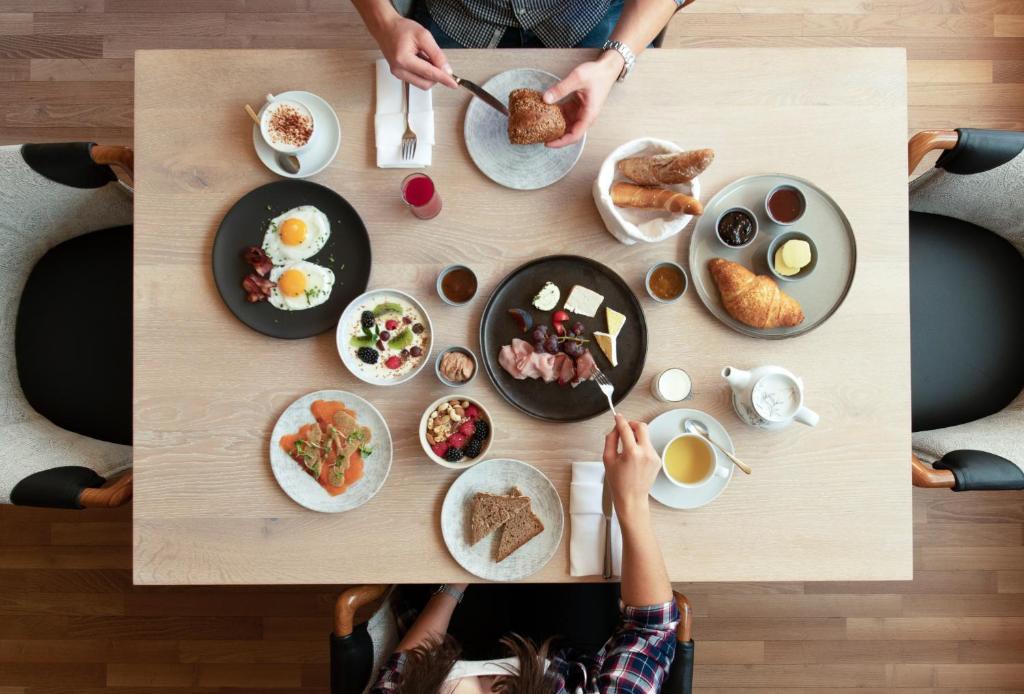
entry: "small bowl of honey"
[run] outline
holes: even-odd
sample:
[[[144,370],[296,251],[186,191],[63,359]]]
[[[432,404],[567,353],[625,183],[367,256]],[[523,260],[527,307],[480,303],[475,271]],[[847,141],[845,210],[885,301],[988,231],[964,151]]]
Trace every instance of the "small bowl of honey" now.
[[[477,292],[478,284],[476,274],[469,268],[462,265],[449,265],[439,273],[436,283],[436,290],[441,299],[452,306],[462,306],[471,301]]]
[[[649,296],[657,302],[666,304],[673,303],[684,295],[688,287],[688,278],[682,266],[672,261],[665,261],[656,264],[650,268],[645,277],[645,287]]]
[[[793,224],[801,219],[806,209],[806,199],[802,191],[793,185],[783,184],[773,188],[765,197],[765,211],[770,220],[776,224],[786,226]]]

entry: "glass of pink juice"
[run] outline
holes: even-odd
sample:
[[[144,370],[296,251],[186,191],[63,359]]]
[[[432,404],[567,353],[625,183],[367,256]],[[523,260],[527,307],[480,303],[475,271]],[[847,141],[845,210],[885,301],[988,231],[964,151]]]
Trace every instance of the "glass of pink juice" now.
[[[425,174],[415,172],[404,179],[401,186],[402,198],[404,202],[415,216],[421,219],[432,219],[440,213],[442,206],[441,199],[431,178]]]

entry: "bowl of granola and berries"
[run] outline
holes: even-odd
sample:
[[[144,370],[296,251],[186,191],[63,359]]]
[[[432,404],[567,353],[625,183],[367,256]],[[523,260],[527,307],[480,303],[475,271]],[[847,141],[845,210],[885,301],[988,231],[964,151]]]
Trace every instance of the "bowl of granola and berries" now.
[[[336,334],[337,347],[343,363],[358,379],[371,384],[388,386],[403,383],[414,377],[428,361],[432,344],[432,330],[429,316],[421,304],[411,296],[395,289],[379,289],[367,292],[353,300],[344,311],[338,323]]]
[[[484,459],[493,437],[493,425],[489,414],[477,400],[466,398],[446,398],[433,402],[422,414],[419,429],[419,438],[424,451],[433,462],[448,468],[459,469],[467,468]]]

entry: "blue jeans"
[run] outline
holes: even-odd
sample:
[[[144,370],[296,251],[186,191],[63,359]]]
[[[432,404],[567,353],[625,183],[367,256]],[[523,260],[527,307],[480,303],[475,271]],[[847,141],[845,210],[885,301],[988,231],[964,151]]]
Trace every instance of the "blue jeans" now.
[[[573,47],[584,48],[601,48],[612,32],[622,13],[625,0],[613,0],[607,13],[597,26]],[[418,0],[412,14],[414,19],[429,30],[441,49],[463,48],[465,47],[447,34],[434,22],[424,1]],[[505,32],[497,48],[541,48],[545,47],[532,31],[519,28],[509,28]]]

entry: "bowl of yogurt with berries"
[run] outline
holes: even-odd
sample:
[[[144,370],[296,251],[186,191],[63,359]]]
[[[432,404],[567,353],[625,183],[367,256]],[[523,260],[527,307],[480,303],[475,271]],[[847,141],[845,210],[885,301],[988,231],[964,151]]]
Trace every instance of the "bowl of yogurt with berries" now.
[[[336,332],[337,349],[343,363],[353,375],[368,384],[388,386],[403,383],[414,377],[429,360],[432,343],[432,327],[427,312],[415,298],[403,292],[392,289],[378,289],[367,292],[353,300],[341,315]]]

